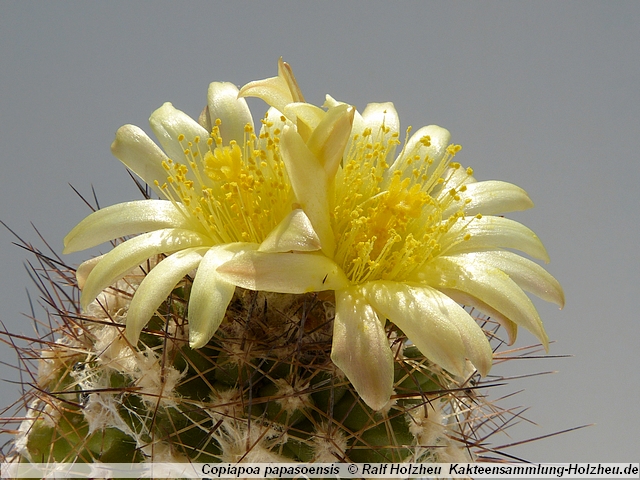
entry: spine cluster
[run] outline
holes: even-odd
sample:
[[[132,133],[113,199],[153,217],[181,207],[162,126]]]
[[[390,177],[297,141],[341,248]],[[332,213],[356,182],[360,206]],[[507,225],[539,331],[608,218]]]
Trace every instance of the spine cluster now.
[[[426,359],[391,322],[385,327],[395,359],[395,395],[382,411],[374,411],[361,401],[351,384],[330,360],[334,303],[332,294],[274,294],[237,289],[220,329],[206,346],[197,350],[189,349],[186,310],[191,282],[189,277],[179,284],[143,332],[138,347],[133,348],[123,336],[128,302],[144,274],[144,265],[103,293],[84,313],[80,313],[74,270],[34,249],[39,265],[32,270],[40,284],[48,316],[39,326],[47,325],[51,331],[23,347],[15,346],[23,359],[24,411],[5,459],[12,461],[53,462],[161,462],[335,462],[469,462],[488,452],[486,439],[507,423],[506,412],[484,400],[484,387],[472,372],[467,379],[455,378]],[[17,419],[6,417],[5,427]]]

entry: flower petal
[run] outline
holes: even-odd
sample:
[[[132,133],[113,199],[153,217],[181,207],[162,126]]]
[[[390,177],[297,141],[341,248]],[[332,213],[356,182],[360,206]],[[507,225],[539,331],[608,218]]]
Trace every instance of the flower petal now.
[[[161,185],[167,180],[167,173],[161,164],[167,160],[167,156],[151,139],[143,130],[136,126],[132,125],[124,125],[117,130],[115,139],[111,146],[111,153],[122,162],[125,166],[139,177],[157,193],[162,196],[161,189],[154,183],[157,181]]]
[[[450,131],[436,125],[430,125],[421,128],[414,133],[407,142],[398,157],[389,169],[387,174],[388,178],[392,177],[394,172],[398,170],[409,174],[414,170],[408,164],[417,158],[421,161],[431,161],[434,169],[439,165],[445,154],[450,141]],[[431,173],[433,169],[429,169],[427,174]]]
[[[465,358],[469,359],[483,376],[487,374],[492,365],[492,350],[482,330],[462,307],[445,295],[431,287],[417,287],[396,282],[376,281],[367,284],[364,288],[366,298],[377,311],[399,327],[427,358],[458,376],[463,376],[465,372]]]
[[[285,125],[292,125],[292,123],[278,110],[272,107],[270,107],[265,115],[266,122],[262,122],[258,139],[258,144],[260,150],[269,151],[273,148],[274,139],[273,138],[275,130],[283,131]]]
[[[280,58],[278,64],[278,76],[251,82],[240,88],[239,97],[257,97],[262,99],[269,105],[284,113],[286,105],[293,102],[304,102],[304,99],[291,69],[289,65]]]
[[[466,190],[459,192],[460,200],[454,204],[442,213],[443,219],[458,211],[460,205],[465,205],[464,210],[465,214],[471,216],[479,213],[485,215],[494,215],[498,214],[525,210],[533,207],[533,203],[525,191],[519,187],[510,183],[499,181],[483,181],[466,184]]]
[[[518,325],[511,321],[507,317],[477,298],[464,292],[456,290],[441,288],[440,291],[447,296],[459,304],[470,307],[487,316],[490,320],[499,324],[504,329],[507,334],[507,341],[509,345],[513,344],[516,340],[518,331]],[[479,320],[483,320],[481,316],[478,316]]]
[[[137,288],[128,310],[126,322],[126,338],[133,346],[137,345],[140,333],[158,308],[166,299],[179,281],[189,272],[198,266],[208,248],[192,248],[177,252],[158,263],[146,276]]]
[[[493,250],[492,251],[472,252],[455,255],[463,262],[470,263],[480,262],[503,271],[522,289],[533,294],[546,301],[556,303],[561,309],[564,305],[565,298],[563,290],[558,281],[541,266],[515,253],[509,251]]]
[[[318,159],[308,148],[302,139],[293,128],[285,126],[281,137],[280,146],[282,158],[285,164],[298,203],[305,212],[321,242],[322,249],[328,256],[332,256],[335,246],[335,241],[329,218],[328,178],[323,166]]]
[[[491,216],[484,216],[480,218],[474,217],[465,217],[459,220],[440,240],[443,255],[450,255],[485,249],[511,248],[519,250],[535,258],[549,262],[549,257],[542,243],[534,232],[520,223],[506,218]]]
[[[353,145],[357,143],[361,138],[367,126],[361,114],[356,109],[352,122],[351,136],[345,150],[346,154],[350,152]],[[343,105],[349,105],[349,104],[334,99],[334,98],[327,94],[323,107],[327,109]]]
[[[305,142],[307,142],[313,131],[326,115],[326,111],[312,104],[298,102],[294,102],[287,105],[284,109],[283,115],[297,126],[298,133],[299,133]]]
[[[380,410],[388,403],[393,392],[393,357],[383,324],[374,310],[357,289],[336,291],[336,312],[334,324],[331,359],[345,374],[365,403],[374,410]]]
[[[88,276],[95,267],[103,258],[106,255],[104,254],[91,258],[81,263],[76,269],[76,277],[78,288],[83,291],[86,280]]]
[[[184,153],[186,142],[193,142],[197,136],[204,142],[209,138],[209,132],[200,125],[193,119],[183,112],[174,108],[171,103],[166,102],[163,106],[154,111],[150,117],[149,122],[153,131],[164,150],[171,159],[180,163],[185,163],[185,155]],[[178,140],[180,135],[184,135],[185,139],[182,143]]]
[[[223,320],[228,306],[233,296],[236,286],[222,279],[216,270],[223,263],[230,260],[236,252],[237,248],[231,246],[236,244],[229,245],[212,247],[207,252],[200,263],[191,288],[188,311],[189,329],[189,339],[190,347],[196,349],[206,345],[216,331]]]
[[[429,263],[429,268],[423,270],[422,280],[431,286],[447,294],[451,290],[461,292],[486,304],[517,325],[525,327],[539,339],[546,348],[548,348],[548,338],[538,314],[530,299],[516,283],[504,272],[487,264],[479,263],[469,263],[467,258],[459,256],[438,257]]]
[[[155,200],[151,199],[120,203],[101,209],[89,215],[74,227],[66,236],[63,241],[64,247],[63,253],[70,253],[93,247],[110,240],[121,237],[171,227],[175,228],[198,229],[177,206],[167,200]]]
[[[185,248],[199,246],[207,243],[207,238],[189,230],[174,228],[170,228],[139,235],[117,246],[103,257],[102,261],[97,264],[89,274],[85,282],[81,298],[81,304],[84,309],[96,298],[99,293],[124,275],[133,268],[141,264],[146,260],[157,254],[174,252]]]
[[[268,253],[257,251],[248,251],[239,254],[218,268],[218,273],[227,281],[243,288],[253,290],[300,294],[315,291],[344,289],[349,283],[342,271],[332,260],[321,254],[311,253]]]
[[[393,103],[389,102],[383,103],[369,103],[361,114],[364,121],[364,128],[370,128],[372,132],[372,138],[373,142],[379,142],[386,147],[391,142],[397,142],[400,126],[399,117]],[[395,153],[396,149],[393,147],[388,150],[386,160],[388,164],[392,163],[395,157]]]
[[[328,110],[322,120],[317,126],[307,142],[308,149],[319,159],[325,170],[329,179],[333,178],[342,160],[345,149],[348,142],[351,137],[351,132],[355,109],[347,105],[341,105]]]
[[[239,89],[233,84],[228,82],[212,82],[209,87],[208,92],[208,109],[211,125],[215,125],[217,119],[221,119],[220,130],[220,135],[224,144],[229,144],[232,140],[236,141],[239,145],[243,145],[245,137],[245,126],[248,124],[253,127],[253,119],[245,98],[238,98]]]
[[[296,209],[283,219],[277,227],[271,231],[267,237],[261,244],[258,250],[262,252],[279,253],[293,251],[315,251],[320,250],[321,246],[320,241],[312,226],[310,220],[302,209]]]

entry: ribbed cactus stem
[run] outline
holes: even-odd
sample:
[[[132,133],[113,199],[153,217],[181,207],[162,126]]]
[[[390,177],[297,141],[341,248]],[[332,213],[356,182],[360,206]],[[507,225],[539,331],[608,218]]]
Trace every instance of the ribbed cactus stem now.
[[[392,323],[386,326],[389,342],[395,354],[395,396],[383,410],[375,412],[362,401],[350,383],[330,360],[334,309],[333,296],[260,293],[238,289],[219,330],[205,347],[193,351],[188,345],[188,327],[185,310],[190,288],[189,278],[178,287],[149,324],[135,349],[123,337],[127,303],[139,279],[132,276],[107,291],[82,316],[61,305],[62,321],[55,341],[39,351],[37,390],[14,443],[16,457],[38,463],[71,461],[132,462],[148,461],[237,462],[336,462],[468,461],[474,458],[470,439],[474,431],[474,389],[462,390],[470,379],[456,379],[427,360]]]

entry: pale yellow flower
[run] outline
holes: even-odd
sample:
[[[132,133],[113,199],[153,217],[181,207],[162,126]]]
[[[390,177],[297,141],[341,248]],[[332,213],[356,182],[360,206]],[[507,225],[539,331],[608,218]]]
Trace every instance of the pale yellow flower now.
[[[320,243],[305,213],[294,204],[294,194],[280,154],[279,139],[286,119],[273,109],[263,120],[260,135],[254,135],[252,117],[245,100],[238,97],[238,89],[232,84],[215,82],[209,86],[207,107],[197,122],[167,102],[150,116],[150,125],[162,148],[158,147],[138,126],[126,125],[119,129],[112,147],[113,154],[155,190],[163,198],[127,202],[102,209],[86,217],[64,239],[65,253],[82,250],[116,238],[137,235],[118,245],[96,262],[92,260],[79,269],[83,277],[81,304],[84,309],[104,290],[149,258],[167,254],[143,279],[132,298],[126,317],[126,336],[135,345],[143,328],[161,304],[185,275],[197,268],[189,298],[188,313],[190,345],[195,349],[207,343],[223,319],[236,287],[217,273],[216,268],[239,252],[319,251]],[[293,293],[317,289],[326,284],[335,284],[334,275],[342,279],[340,270],[322,254],[305,257],[305,267],[320,269],[325,282],[298,283]],[[265,272],[265,279],[277,287],[280,280]],[[286,271],[281,275],[287,286],[292,282]]]
[[[528,329],[547,347],[549,340],[536,310],[524,290],[562,306],[565,300],[559,283],[544,268],[511,250],[517,250],[537,259],[548,261],[547,253],[537,236],[523,224],[495,215],[533,206],[525,190],[502,181],[477,182],[470,171],[452,160],[461,147],[450,144],[450,132],[434,125],[421,128],[406,140],[398,155],[399,119],[392,103],[370,104],[362,114],[355,113],[346,151],[338,159],[315,146],[316,128],[325,118],[322,109],[294,100],[282,71],[276,77],[241,88],[241,95],[256,95],[282,111],[292,122],[283,128],[280,147],[295,196],[317,233],[323,254],[332,259],[342,275],[331,272],[335,287],[320,286],[317,290],[335,290],[336,305],[332,358],[353,384],[365,402],[374,409],[384,408],[393,392],[393,358],[384,326],[387,319],[397,325],[426,357],[459,377],[469,374],[469,361],[481,375],[487,375],[492,363],[492,351],[484,332],[461,305],[473,306],[490,315],[505,328],[512,343],[520,325]],[[317,285],[321,270],[308,268],[317,255],[245,251],[217,268],[224,279],[242,287],[259,290],[288,291],[281,277],[278,285],[270,283],[285,262],[296,271],[286,273],[295,282]],[[339,146],[351,124],[335,122],[334,143]],[[328,97],[325,105],[333,115],[342,104]]]

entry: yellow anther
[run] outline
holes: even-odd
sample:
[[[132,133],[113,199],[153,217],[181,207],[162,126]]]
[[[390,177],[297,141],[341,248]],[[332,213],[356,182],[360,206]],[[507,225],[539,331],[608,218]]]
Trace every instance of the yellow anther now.
[[[453,156],[457,154],[462,148],[462,147],[463,146],[459,145],[452,144],[447,147],[447,153],[448,153]]]

